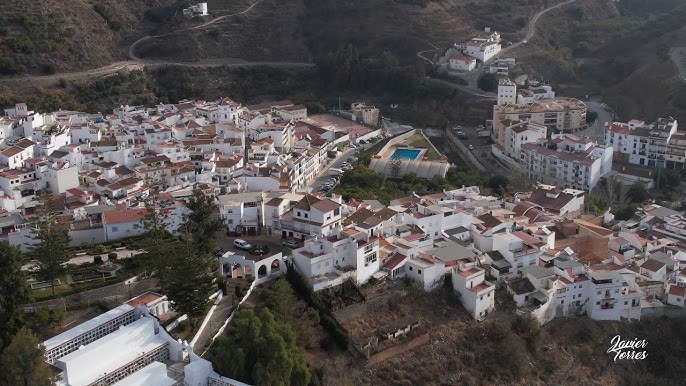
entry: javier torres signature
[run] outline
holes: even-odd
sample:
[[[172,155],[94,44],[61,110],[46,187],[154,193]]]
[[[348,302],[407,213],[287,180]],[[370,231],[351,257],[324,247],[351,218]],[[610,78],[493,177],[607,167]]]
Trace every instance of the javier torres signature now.
[[[611,345],[607,352],[614,354],[614,363],[618,360],[642,360],[647,358],[647,351],[643,350],[647,347],[647,343],[645,339],[640,340],[636,338],[629,340],[622,340],[621,335],[617,335],[611,339]]]

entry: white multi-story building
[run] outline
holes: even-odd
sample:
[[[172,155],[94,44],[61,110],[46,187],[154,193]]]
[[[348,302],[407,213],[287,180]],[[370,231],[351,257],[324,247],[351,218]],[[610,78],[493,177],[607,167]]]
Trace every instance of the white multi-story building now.
[[[509,79],[500,79],[497,94],[497,105],[515,104],[519,104],[521,105],[544,100],[554,99],[556,94],[549,85],[542,85],[534,87],[530,87],[525,89],[519,89],[515,83]]]
[[[547,134],[547,128],[546,126],[526,121],[519,122],[503,123],[506,126],[505,131],[505,155],[513,159],[522,158],[521,146],[526,143],[535,143],[545,139]]]
[[[293,261],[297,269],[308,281],[315,292],[320,290],[338,285],[349,279],[360,285],[365,283],[380,269],[379,254],[379,238],[370,236],[366,233],[347,229],[343,232],[326,238],[315,237],[305,241],[303,247],[293,250]]]
[[[334,232],[340,226],[342,212],[341,207],[341,197],[331,198],[318,198],[312,195],[307,194],[293,206],[291,211],[280,219],[281,232],[283,237],[300,238],[305,238],[311,236],[326,237]]]
[[[261,191],[250,192],[218,196],[220,213],[225,222],[228,231],[243,234],[254,235],[261,231],[264,226],[264,199],[266,194]]]
[[[582,139],[569,135],[554,137],[552,143],[547,144],[540,144],[528,143],[521,145],[522,152],[519,161],[527,172],[530,180],[552,185],[557,185],[563,188],[570,188],[589,192],[595,187],[601,178],[611,171],[612,159],[612,148],[594,144],[589,139]]]
[[[495,308],[495,285],[485,280],[485,270],[477,266],[473,263],[460,263],[458,266],[453,268],[451,272],[451,280],[454,291],[460,294],[460,301],[470,314],[476,319],[482,319]]]
[[[685,157],[685,153],[678,148],[683,145],[678,137],[671,141],[672,136],[677,135],[678,123],[674,118],[659,118],[655,123],[649,124],[639,120],[631,120],[627,123],[615,122],[611,124],[607,123],[605,127],[605,144],[613,149],[617,153],[622,154],[630,164],[634,164],[662,168],[666,167],[668,159],[668,149],[670,155]],[[675,161],[683,163],[684,158]]]

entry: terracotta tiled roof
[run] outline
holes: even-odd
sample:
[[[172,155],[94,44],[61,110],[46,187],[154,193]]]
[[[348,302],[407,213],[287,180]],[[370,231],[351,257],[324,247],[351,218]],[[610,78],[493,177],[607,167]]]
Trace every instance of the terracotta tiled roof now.
[[[130,209],[128,210],[124,210],[111,212],[107,212],[103,214],[103,225],[117,224],[140,221],[144,218],[147,212],[146,209]]]

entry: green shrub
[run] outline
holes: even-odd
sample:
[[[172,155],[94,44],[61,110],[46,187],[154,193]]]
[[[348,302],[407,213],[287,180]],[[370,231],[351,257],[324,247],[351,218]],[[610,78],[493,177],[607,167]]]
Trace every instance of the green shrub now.
[[[34,51],[34,47],[32,41],[28,37],[24,36],[17,36],[19,37],[14,37],[7,40],[8,48],[12,51],[16,53],[25,54],[29,54]]]
[[[190,327],[190,323],[188,319],[185,320],[180,322],[179,323],[176,328],[177,331],[182,332],[186,331]]]
[[[95,255],[94,258],[93,264],[102,264],[103,262],[102,256],[100,255]]]
[[[111,252],[107,254],[108,260],[113,261],[111,260],[116,260],[118,255],[114,252]]]

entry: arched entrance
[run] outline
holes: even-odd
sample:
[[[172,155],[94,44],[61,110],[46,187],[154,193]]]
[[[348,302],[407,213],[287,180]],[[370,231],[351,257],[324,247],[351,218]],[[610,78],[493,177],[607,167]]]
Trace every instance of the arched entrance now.
[[[266,265],[261,265],[258,269],[258,277],[263,277],[267,276],[267,269]]]

